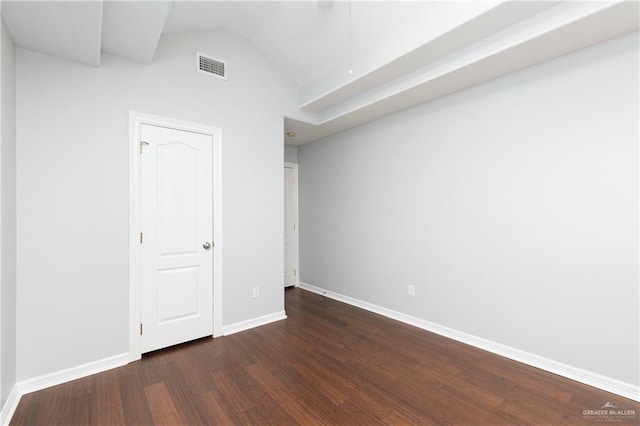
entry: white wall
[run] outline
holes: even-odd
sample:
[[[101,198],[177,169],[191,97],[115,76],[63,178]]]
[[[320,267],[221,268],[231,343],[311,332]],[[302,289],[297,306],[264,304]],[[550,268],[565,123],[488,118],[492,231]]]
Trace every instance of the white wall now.
[[[298,146],[284,145],[284,161],[287,162],[294,163],[298,163]]]
[[[220,127],[222,131],[223,253],[224,326],[284,310],[282,283],[283,257],[282,247],[283,205],[282,172],[283,152],[283,93],[295,93],[295,89],[250,43],[224,32],[197,32],[162,37],[152,66],[140,65],[105,54],[98,69],[19,49],[17,59],[18,89],[18,279],[18,380],[23,380],[128,351],[128,115],[131,110]],[[229,81],[195,73],[196,50],[228,61]],[[260,298],[252,298],[252,286],[261,286]]]
[[[0,408],[4,404],[8,395],[16,381],[16,85],[15,62],[15,47],[3,19],[0,17],[0,90],[1,94],[0,119],[0,231]]]
[[[639,377],[638,204],[638,34],[633,34],[548,62],[299,148],[301,281],[637,386]],[[416,297],[407,296],[407,285],[416,285]]]

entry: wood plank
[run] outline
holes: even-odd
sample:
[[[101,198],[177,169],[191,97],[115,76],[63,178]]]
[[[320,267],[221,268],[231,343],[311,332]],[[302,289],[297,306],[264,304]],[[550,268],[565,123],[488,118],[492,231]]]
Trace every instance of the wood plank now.
[[[164,382],[160,382],[146,387],[144,390],[149,409],[156,425],[165,425],[170,426],[184,424],[186,423],[181,419],[175,406],[172,398]]]
[[[97,425],[111,425],[116,426],[125,424],[120,388],[118,384],[118,376],[116,370],[112,370],[96,375],[96,394],[95,408]]]
[[[152,424],[153,420],[148,403],[144,395],[144,388],[140,379],[140,375],[136,374],[132,374],[127,376],[119,377],[118,382],[120,391],[124,417],[126,424],[133,425],[141,425]],[[138,364],[139,368],[142,362],[139,362]]]

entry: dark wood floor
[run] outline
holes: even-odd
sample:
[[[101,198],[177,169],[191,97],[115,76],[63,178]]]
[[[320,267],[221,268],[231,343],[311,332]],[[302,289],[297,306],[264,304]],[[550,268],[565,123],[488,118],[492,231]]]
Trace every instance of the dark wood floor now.
[[[638,403],[486,352],[392,320],[298,289],[286,290],[287,320],[218,339],[208,338],[145,355],[142,360],[120,368],[23,396],[12,420],[11,425],[127,425],[274,424],[327,424],[348,425],[401,424],[514,425],[598,424],[594,418],[583,418],[583,410],[599,409],[608,402],[623,410],[636,410],[636,419],[623,421],[638,425],[640,407]]]

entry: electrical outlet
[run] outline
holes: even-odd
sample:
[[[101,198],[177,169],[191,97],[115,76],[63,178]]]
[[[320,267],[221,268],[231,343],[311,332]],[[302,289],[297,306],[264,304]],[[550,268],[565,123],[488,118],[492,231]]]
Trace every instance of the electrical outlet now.
[[[411,296],[415,296],[415,286],[413,285],[408,285],[408,295]]]
[[[255,286],[257,287],[253,287],[253,296],[254,298],[258,298],[259,296],[259,287]]]

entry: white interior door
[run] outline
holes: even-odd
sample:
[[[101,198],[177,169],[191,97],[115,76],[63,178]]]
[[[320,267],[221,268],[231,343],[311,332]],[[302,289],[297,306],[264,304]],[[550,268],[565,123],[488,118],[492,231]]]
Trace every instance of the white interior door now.
[[[295,171],[293,167],[284,166],[284,171],[284,261],[284,287],[294,286],[296,281],[297,267],[296,263],[297,253],[296,240],[295,236],[296,230],[295,192]]]
[[[213,334],[213,243],[212,239],[213,215],[213,171],[212,136],[144,124],[141,129],[141,227],[141,349],[142,353],[151,351]]]

